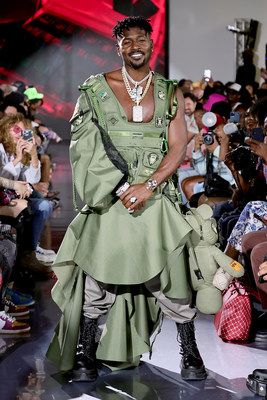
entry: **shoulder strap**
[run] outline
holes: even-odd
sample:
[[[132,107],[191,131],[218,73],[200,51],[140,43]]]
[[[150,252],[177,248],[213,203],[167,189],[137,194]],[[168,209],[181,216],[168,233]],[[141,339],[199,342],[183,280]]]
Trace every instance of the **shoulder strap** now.
[[[178,102],[177,98],[176,91],[178,85],[178,81],[174,79],[174,80],[167,79],[163,78],[160,78],[161,81],[166,82],[166,83],[168,87],[167,93],[166,110],[166,119],[171,120],[174,116],[178,108]],[[171,102],[172,100],[172,104],[171,106]]]

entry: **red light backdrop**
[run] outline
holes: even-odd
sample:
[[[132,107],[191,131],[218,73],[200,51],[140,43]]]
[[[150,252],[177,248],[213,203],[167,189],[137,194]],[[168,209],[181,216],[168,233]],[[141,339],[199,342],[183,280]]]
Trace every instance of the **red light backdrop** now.
[[[21,80],[28,84],[34,85],[45,95],[42,113],[50,117],[69,119],[75,102],[78,96],[77,86],[85,80],[90,75],[115,69],[121,67],[120,61],[115,50],[115,40],[111,38],[112,34],[112,29],[116,22],[128,16],[135,16],[140,15],[151,20],[153,28],[152,38],[154,42],[154,50],[151,61],[151,68],[165,75],[165,17],[166,11],[165,0],[97,0],[93,1],[83,0],[45,0],[37,1],[31,0],[22,2],[15,0],[16,8],[13,2],[11,6],[5,5],[1,11],[0,22],[0,83],[11,83],[16,80]]]

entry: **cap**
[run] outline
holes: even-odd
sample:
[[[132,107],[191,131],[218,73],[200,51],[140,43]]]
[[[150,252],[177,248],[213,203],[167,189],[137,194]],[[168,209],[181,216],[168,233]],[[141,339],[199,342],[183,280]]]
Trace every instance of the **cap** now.
[[[26,86],[24,82],[20,81],[16,81],[12,83],[12,86],[16,88],[17,90],[17,91],[22,93],[26,90]]]
[[[212,107],[213,104],[217,102],[223,101],[227,101],[227,98],[225,96],[218,93],[214,93],[210,95],[207,101],[203,106],[204,109],[208,111],[210,111]]]
[[[241,85],[237,83],[235,83],[231,84],[228,88],[229,90],[233,90],[237,92],[239,92],[241,89]]]
[[[13,105],[17,105],[21,103],[24,103],[25,97],[22,93],[18,92],[12,92],[6,96],[5,97],[4,99],[6,104]]]
[[[43,99],[44,95],[43,93],[38,93],[36,88],[35,87],[32,87],[28,88],[28,89],[24,91],[24,93],[28,98],[28,100],[30,100]]]
[[[204,114],[202,118],[202,121],[204,125],[204,130],[207,132],[209,129],[210,128],[214,129],[219,126],[223,124],[224,124],[224,122],[222,118],[219,114],[211,112],[208,112]]]
[[[219,114],[215,113],[215,114],[217,118],[216,124],[215,124],[214,128],[219,126],[223,124],[224,124],[224,122],[222,118]]]

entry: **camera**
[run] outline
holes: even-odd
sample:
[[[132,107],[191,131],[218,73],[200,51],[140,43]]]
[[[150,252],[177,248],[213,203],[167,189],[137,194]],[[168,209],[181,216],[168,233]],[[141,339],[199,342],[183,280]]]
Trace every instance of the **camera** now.
[[[251,169],[255,169],[257,164],[257,156],[251,152],[251,150],[249,146],[240,145],[232,151],[230,156],[231,156],[232,161],[234,164],[235,170],[240,171],[247,168]]]
[[[217,116],[212,112],[208,112],[203,115],[202,120],[203,125],[207,127],[208,128],[208,132],[204,133],[203,136],[203,144],[208,145],[210,145],[214,143],[214,137],[217,138],[216,132],[215,134],[213,131],[217,121]]]
[[[207,131],[209,132],[203,134],[203,144],[208,145],[210,145],[214,143],[214,137],[218,137],[217,136],[212,130]]]

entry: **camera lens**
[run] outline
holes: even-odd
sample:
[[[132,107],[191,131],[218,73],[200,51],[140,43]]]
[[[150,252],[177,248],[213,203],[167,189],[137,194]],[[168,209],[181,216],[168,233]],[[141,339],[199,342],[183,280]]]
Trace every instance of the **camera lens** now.
[[[203,134],[203,144],[208,145],[210,145],[214,143],[214,141],[213,134],[211,133],[205,133],[207,134]]]

